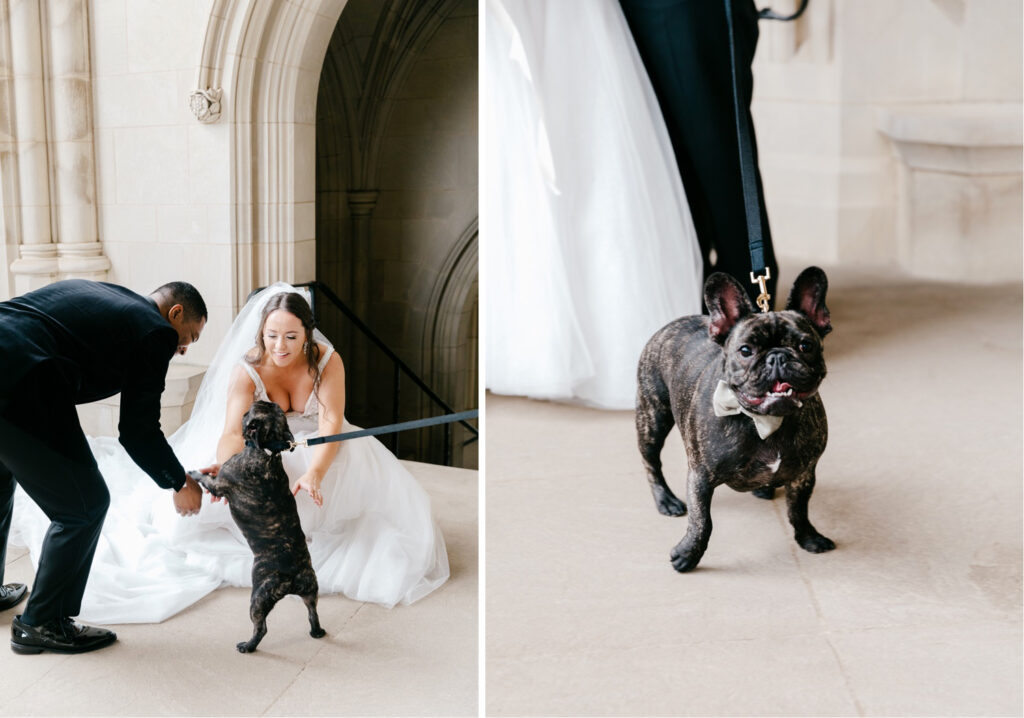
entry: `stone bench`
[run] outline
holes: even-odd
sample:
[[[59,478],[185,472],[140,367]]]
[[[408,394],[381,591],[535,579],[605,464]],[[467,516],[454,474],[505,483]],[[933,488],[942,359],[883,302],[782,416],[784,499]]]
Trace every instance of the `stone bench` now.
[[[932,279],[989,283],[1021,280],[1022,252],[1022,112],[1020,103],[956,103],[914,105],[878,111],[878,129],[891,141],[900,165],[898,191],[898,234],[900,265],[913,275]]]

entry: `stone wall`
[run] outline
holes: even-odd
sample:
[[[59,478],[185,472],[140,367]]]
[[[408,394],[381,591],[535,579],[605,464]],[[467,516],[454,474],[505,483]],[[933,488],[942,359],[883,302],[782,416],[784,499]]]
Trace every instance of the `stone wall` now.
[[[366,37],[380,30],[375,21],[386,17],[387,41],[357,61],[375,73],[367,85],[376,95],[360,105],[375,146],[364,157],[361,130],[341,142],[336,159],[348,167],[339,215],[317,228],[317,92],[328,45],[348,0],[0,0],[0,299],[70,275],[115,281],[145,294],[170,279],[193,282],[205,296],[211,317],[201,340],[175,366],[164,414],[168,432],[186,415],[201,373],[250,290],[276,280],[300,282],[316,279],[318,244],[351,251],[348,189],[370,188],[379,221],[399,226],[371,228],[382,240],[363,244],[357,273],[346,257],[338,290],[349,293],[354,276],[365,314],[418,371],[430,371],[434,353],[423,354],[431,301],[447,259],[476,217],[476,3],[471,0],[353,0],[351,18],[371,17],[371,25],[358,31],[356,54],[367,51]],[[88,430],[109,433],[116,424],[116,399],[86,409]],[[196,91],[209,89],[219,98],[218,112],[207,114],[189,103]],[[357,390],[376,397],[375,377],[363,371],[349,379]]]
[[[761,39],[755,63],[755,120],[769,212],[778,253],[800,262],[887,264],[921,276],[972,281],[1019,280],[1021,263],[1021,101],[1022,97],[1021,2],[1012,0],[812,0],[804,17],[794,23],[761,22]],[[961,156],[963,161],[917,161],[924,145],[936,156]],[[795,0],[772,3],[779,11],[795,5]],[[931,256],[949,257],[950,261],[929,262]],[[971,160],[980,154],[989,158],[983,163]]]
[[[189,94],[195,87],[197,68],[212,2],[175,2],[167,0],[99,0],[90,3],[95,106],[99,225],[105,251],[111,262],[109,280],[146,293],[167,281],[180,280],[194,284],[205,297],[210,315],[207,331],[186,357],[190,363],[207,364],[233,317],[233,295],[230,274],[230,170],[227,125],[199,123],[187,105]]]

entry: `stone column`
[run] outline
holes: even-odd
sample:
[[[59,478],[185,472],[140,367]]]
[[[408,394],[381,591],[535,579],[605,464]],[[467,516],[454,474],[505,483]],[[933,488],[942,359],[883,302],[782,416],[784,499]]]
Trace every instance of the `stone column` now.
[[[54,198],[57,236],[58,266],[61,278],[74,277],[105,280],[110,264],[98,240],[96,203],[96,185],[92,114],[92,99],[87,0],[47,0],[46,7],[50,68],[51,126],[51,146],[54,171]]]
[[[367,321],[367,311],[369,304],[369,286],[371,217],[378,198],[378,192],[373,190],[355,190],[347,192],[352,225],[353,248],[352,257],[352,273],[351,280],[353,309],[363,321]]]
[[[371,219],[379,194],[376,190],[352,190],[347,193],[352,226],[351,279],[351,308],[362,321],[369,325],[369,309],[370,299],[369,278],[371,266],[370,253]],[[352,376],[363,376],[363,381],[348,381],[347,392],[359,406],[369,407],[367,388],[371,382],[367,380],[370,371],[369,360],[369,342],[357,329],[353,329],[350,346],[357,348],[354,355],[348,360],[352,362],[354,372]]]
[[[14,77],[10,54],[10,13],[8,0],[0,0],[0,300],[13,295],[13,279],[10,274],[10,266],[17,257],[18,247],[17,236],[20,223],[15,213],[18,180],[17,175],[14,119],[14,106],[12,92]]]
[[[47,132],[44,84],[44,69],[40,4],[35,0],[11,0],[9,7],[9,44],[11,52],[11,73],[13,77],[14,133],[18,172],[18,191],[15,203],[20,223],[18,256],[10,267],[14,280],[14,293],[21,294],[56,280],[58,271],[57,248],[52,242],[50,205]]]

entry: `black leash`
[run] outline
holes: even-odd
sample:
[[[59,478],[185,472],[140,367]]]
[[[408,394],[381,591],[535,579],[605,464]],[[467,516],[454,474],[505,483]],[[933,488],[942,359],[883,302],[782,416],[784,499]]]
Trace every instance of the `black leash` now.
[[[321,437],[314,437],[298,442],[291,442],[292,449],[298,446],[313,446],[325,443],[330,443],[363,437],[396,432],[478,418],[478,410],[467,411],[388,425],[379,427],[354,431]]]
[[[732,7],[732,0],[724,0],[728,30],[733,92],[741,173],[751,264],[750,282],[759,285],[760,294],[757,298],[757,303],[762,312],[769,312],[771,298],[767,291],[766,282],[771,276],[764,258],[764,232],[757,195],[756,178],[750,127],[746,109],[741,103],[739,72]],[[759,11],[759,18],[788,21],[798,18],[806,9],[809,0],[803,0],[797,12],[788,16],[782,16],[767,8]]]

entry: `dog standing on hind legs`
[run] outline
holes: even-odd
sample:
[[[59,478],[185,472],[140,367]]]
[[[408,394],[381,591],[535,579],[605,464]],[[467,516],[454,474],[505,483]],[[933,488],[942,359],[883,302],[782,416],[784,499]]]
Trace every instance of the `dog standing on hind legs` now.
[[[710,503],[714,489],[723,483],[738,491],[751,491],[760,498],[773,499],[776,487],[785,487],[789,519],[799,546],[816,554],[834,549],[835,544],[816,530],[808,519],[808,503],[816,481],[815,468],[827,442],[827,421],[818,389],[826,374],[821,341],[832,329],[826,301],[827,279],[821,268],[809,267],[796,279],[784,312],[758,313],[741,285],[729,275],[715,273],[705,283],[705,301],[710,315],[678,318],[654,334],[644,349],[639,362],[636,419],[639,447],[656,507],[667,516],[689,515],[686,535],[670,553],[674,569],[683,573],[694,569],[706,550],[711,532]],[[688,457],[687,503],[675,496],[664,480],[660,455],[666,438],[674,425],[679,425]]]
[[[266,633],[266,617],[275,604],[290,593],[300,596],[307,607],[312,638],[320,638],[327,634],[320,626],[317,610],[318,584],[280,453],[290,447],[294,437],[288,427],[284,412],[274,402],[256,401],[243,417],[244,449],[226,461],[215,476],[191,472],[194,479],[215,496],[227,499],[232,517],[246,539],[254,555],[250,615],[254,630],[251,640],[237,644],[238,652],[253,652]]]

